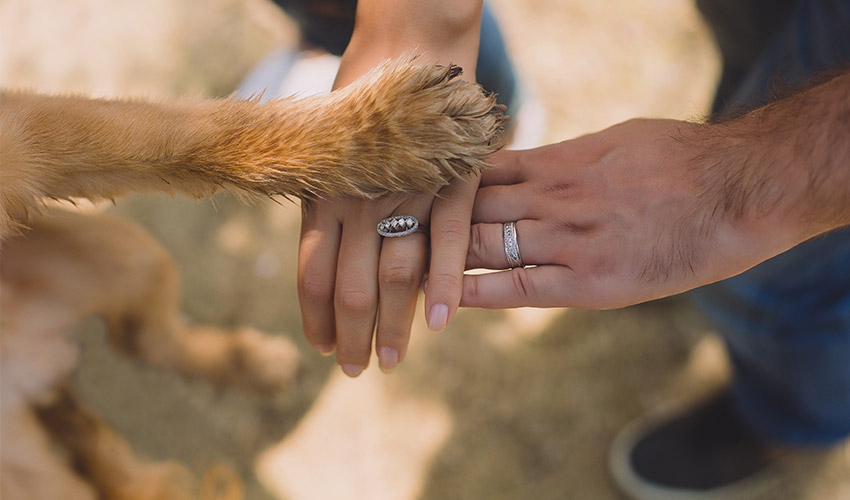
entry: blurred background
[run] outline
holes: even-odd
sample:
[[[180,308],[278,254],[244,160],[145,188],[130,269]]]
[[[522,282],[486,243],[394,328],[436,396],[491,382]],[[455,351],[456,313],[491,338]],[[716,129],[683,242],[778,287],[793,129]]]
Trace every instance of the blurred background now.
[[[146,458],[180,460],[199,474],[215,463],[226,462],[244,477],[248,499],[448,500],[457,499],[620,499],[607,473],[607,448],[619,427],[648,410],[699,398],[723,383],[729,373],[724,354],[708,323],[681,297],[615,311],[548,310],[462,311],[444,333],[433,334],[418,316],[408,359],[391,375],[381,375],[374,363],[359,379],[347,380],[332,359],[315,355],[303,342],[294,281],[300,210],[294,203],[246,202],[224,193],[202,203],[165,196],[135,196],[103,209],[135,219],[151,231],[178,260],[184,280],[183,310],[194,321],[225,326],[245,324],[293,339],[304,352],[298,383],[285,393],[267,399],[221,390],[136,364],[114,353],[105,345],[103,325],[93,319],[77,333],[86,350],[74,380],[76,391]],[[297,45],[295,25],[266,0],[0,0],[0,82],[4,87],[107,96],[173,97],[186,94],[220,98],[229,94],[268,51]],[[690,0],[603,1],[559,0],[493,0],[492,4],[522,77],[546,110],[545,131],[537,141],[557,142],[637,116],[699,119],[709,108],[719,63],[709,34]],[[835,464],[786,485],[781,499],[847,499],[850,483]]]

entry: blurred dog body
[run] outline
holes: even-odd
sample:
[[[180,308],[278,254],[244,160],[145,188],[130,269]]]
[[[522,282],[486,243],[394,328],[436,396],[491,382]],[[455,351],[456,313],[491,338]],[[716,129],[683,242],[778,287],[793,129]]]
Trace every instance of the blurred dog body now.
[[[97,100],[76,96],[50,96],[3,91],[0,112],[0,312],[0,383],[2,387],[2,455],[0,459],[0,497],[11,499],[120,499],[239,498],[238,480],[218,470],[198,489],[187,470],[177,463],[151,463],[136,457],[128,444],[72,396],[69,380],[80,353],[69,335],[83,319],[95,315],[105,319],[110,343],[120,352],[144,362],[218,384],[263,392],[281,390],[294,379],[298,353],[288,340],[244,328],[229,330],[187,324],[178,314],[179,278],[175,264],[161,246],[134,222],[111,217],[75,214],[43,207],[42,199],[110,199],[136,191],[180,192],[199,198],[223,188],[254,195],[308,198],[325,195],[374,197],[393,192],[435,192],[452,178],[484,168],[484,157],[498,149],[505,120],[502,109],[476,85],[456,79],[458,67],[417,66],[411,58],[388,62],[346,88],[321,97],[263,103],[253,100],[149,102],[134,100]],[[223,477],[227,488],[203,487]]]

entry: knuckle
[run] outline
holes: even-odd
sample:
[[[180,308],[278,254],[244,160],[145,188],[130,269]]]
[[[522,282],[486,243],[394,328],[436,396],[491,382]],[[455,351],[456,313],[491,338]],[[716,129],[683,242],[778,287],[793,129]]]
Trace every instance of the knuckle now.
[[[314,303],[329,303],[333,301],[334,288],[334,284],[328,280],[320,279],[307,275],[299,276],[298,283],[299,293],[303,301]]]
[[[347,363],[353,363],[367,360],[370,355],[371,341],[371,336],[368,342],[364,342],[360,335],[340,335],[337,347],[337,356],[339,361]]]
[[[338,293],[336,299],[336,304],[341,310],[356,314],[368,313],[375,309],[377,302],[376,298],[374,294],[362,289],[341,288]]]
[[[469,223],[456,219],[448,219],[440,222],[439,232],[452,240],[457,240],[469,237]]]
[[[470,256],[482,261],[486,254],[487,245],[486,236],[483,231],[483,227],[480,223],[476,225],[472,226],[470,233],[469,252]]]
[[[459,290],[462,288],[463,276],[462,274],[456,274],[445,272],[438,272],[430,275],[428,279],[429,287],[436,286],[446,289]]]
[[[395,348],[400,352],[406,348],[411,334],[411,329],[412,325],[403,321],[398,321],[391,324],[383,323],[378,325],[376,337],[380,339],[380,345],[382,346]]]
[[[471,276],[464,280],[463,281],[463,297],[466,301],[470,301],[474,302],[480,297],[479,282],[476,276]]]
[[[389,265],[381,268],[379,275],[380,284],[383,287],[394,289],[403,289],[418,288],[421,278],[410,266],[398,265]]]
[[[522,300],[527,302],[534,294],[535,287],[526,269],[518,268],[511,271],[511,275],[514,287],[518,295]]]

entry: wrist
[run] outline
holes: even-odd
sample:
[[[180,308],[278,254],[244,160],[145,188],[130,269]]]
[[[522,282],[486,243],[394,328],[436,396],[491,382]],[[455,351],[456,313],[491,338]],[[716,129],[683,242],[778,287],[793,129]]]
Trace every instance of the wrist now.
[[[696,164],[701,171],[702,200],[711,212],[714,224],[728,224],[742,238],[750,240],[753,245],[785,250],[816,234],[806,216],[805,206],[808,202],[799,169],[795,161],[791,143],[782,131],[771,127],[760,109],[729,122],[702,126],[700,146]]]
[[[721,145],[718,151],[730,161],[723,166],[728,198],[733,197],[746,202],[740,204],[744,209],[741,215],[783,228],[800,241],[850,224],[850,143],[847,139],[847,116],[850,111],[850,73],[845,73],[824,83],[756,110],[728,123],[712,126]]]
[[[406,54],[421,54],[420,63],[425,64],[455,64],[463,68],[462,79],[474,82],[480,32],[481,1],[439,0],[435,6],[433,2],[393,2],[390,6],[379,0],[359,2],[354,33],[344,54],[335,87],[346,85],[382,61]]]

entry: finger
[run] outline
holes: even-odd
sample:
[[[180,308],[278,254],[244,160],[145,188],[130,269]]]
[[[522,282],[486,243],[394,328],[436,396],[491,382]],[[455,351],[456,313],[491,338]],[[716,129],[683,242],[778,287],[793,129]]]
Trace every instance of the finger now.
[[[405,358],[418,296],[427,263],[428,238],[426,234],[418,232],[406,236],[383,239],[378,275],[379,289],[378,322],[376,333],[375,350],[380,368],[387,373]],[[433,197],[428,196],[420,199],[417,208],[403,205],[396,210],[397,214],[417,216],[422,224],[428,224],[428,213]]]
[[[521,220],[516,223],[516,234],[522,260],[525,265],[534,265],[549,264],[554,263],[557,255],[564,256],[564,248],[569,246],[571,238],[553,238],[551,229],[546,225],[540,222],[532,220]],[[487,269],[506,269],[510,267],[506,255],[503,224],[476,224],[471,227],[469,248],[466,258],[466,269],[482,268]]]
[[[319,207],[314,206],[305,210],[305,215],[302,221],[298,258],[298,293],[305,335],[309,343],[322,354],[327,355],[333,351],[336,341],[334,313],[334,295],[336,271],[341,228],[338,219]]]
[[[489,223],[511,221],[536,218],[531,204],[538,202],[538,198],[527,183],[512,185],[494,185],[480,188],[475,197],[475,201],[472,213],[472,223]]]
[[[463,282],[463,294],[460,306],[467,307],[493,308],[534,307],[565,307],[581,305],[581,298],[585,292],[581,281],[569,267],[552,265],[527,268],[520,268],[480,275],[465,275]]]
[[[489,156],[488,161],[493,167],[482,172],[479,186],[502,185],[510,185],[519,183],[524,181],[525,177],[520,162],[524,151],[504,150]]]
[[[343,227],[336,273],[334,304],[337,347],[337,361],[347,375],[354,377],[360,374],[368,365],[374,328],[378,297],[377,275],[380,246],[380,238],[375,229],[375,222],[369,217],[359,217],[355,214],[347,219]]]
[[[462,292],[462,279],[469,243],[471,214],[478,183],[478,177],[472,177],[468,179],[457,179],[441,191],[441,197],[434,202],[431,214],[431,257],[428,278],[428,287],[425,292],[425,310],[428,327],[435,331],[443,330],[456,312],[459,305]]]

